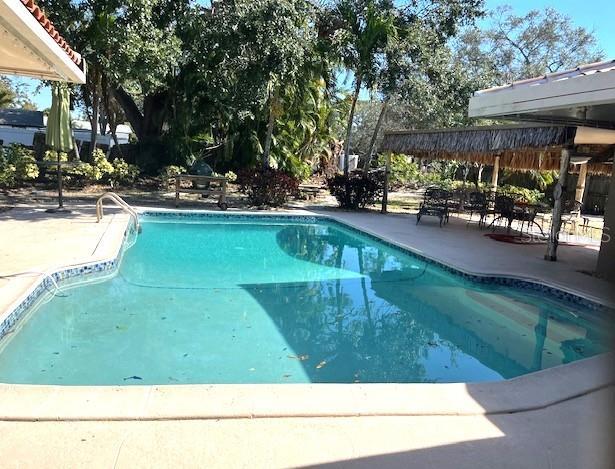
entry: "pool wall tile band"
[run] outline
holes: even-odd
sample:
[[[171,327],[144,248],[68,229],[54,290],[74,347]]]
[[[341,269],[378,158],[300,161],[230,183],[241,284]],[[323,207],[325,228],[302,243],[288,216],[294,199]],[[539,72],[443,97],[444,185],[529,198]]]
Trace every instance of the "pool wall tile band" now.
[[[386,245],[403,251],[429,264],[437,266],[453,274],[478,283],[508,286],[548,294],[562,300],[568,301],[592,310],[603,310],[608,309],[604,305],[575,294],[550,286],[535,282],[512,277],[470,274],[448,265],[415,252],[403,246],[391,242],[338,220],[325,216],[296,215],[240,214],[227,214],[196,212],[166,212],[146,211],[141,214],[142,219],[155,218],[172,220],[199,219],[246,221],[263,220],[271,222],[284,222],[315,223],[319,221],[326,221],[375,240]],[[124,249],[121,248],[115,259],[86,264],[57,271],[42,280],[13,310],[8,313],[0,324],[0,339],[13,328],[16,324],[43,294],[55,288],[54,281],[59,285],[69,279],[81,278],[85,280],[100,274],[107,274],[119,268]],[[130,233],[134,233],[134,226],[131,225],[124,234],[124,245]]]

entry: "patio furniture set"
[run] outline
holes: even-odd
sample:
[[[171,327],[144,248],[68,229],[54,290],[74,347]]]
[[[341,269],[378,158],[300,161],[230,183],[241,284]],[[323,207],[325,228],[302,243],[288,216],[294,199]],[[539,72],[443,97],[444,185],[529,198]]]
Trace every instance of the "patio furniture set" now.
[[[465,213],[469,215],[468,224],[472,222],[475,213],[479,216],[478,224],[481,229],[487,226],[487,221],[490,216],[494,217],[488,227],[494,230],[503,221],[509,233],[514,221],[520,222],[520,234],[526,229],[528,233],[531,226],[536,226],[544,237],[543,227],[537,220],[538,214],[549,212],[549,207],[544,204],[532,204],[517,200],[507,195],[486,193],[477,191],[470,192],[462,191],[453,192],[433,187],[426,190],[417,215],[417,225],[423,216],[434,216],[440,219],[440,227],[448,223],[451,212]],[[576,234],[578,226],[586,227],[588,223],[587,217],[582,217],[580,212],[581,206],[580,202],[572,200],[566,202],[563,220],[563,226],[571,224]]]

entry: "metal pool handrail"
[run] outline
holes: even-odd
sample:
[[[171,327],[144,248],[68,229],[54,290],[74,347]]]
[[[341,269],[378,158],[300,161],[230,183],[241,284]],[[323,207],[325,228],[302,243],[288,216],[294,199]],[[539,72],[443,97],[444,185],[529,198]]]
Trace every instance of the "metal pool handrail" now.
[[[100,221],[104,215],[103,206],[103,201],[106,199],[110,200],[125,211],[134,219],[135,225],[137,232],[140,232],[140,226],[137,212],[118,195],[113,192],[106,192],[97,200],[96,205],[96,210],[97,222],[101,222]]]

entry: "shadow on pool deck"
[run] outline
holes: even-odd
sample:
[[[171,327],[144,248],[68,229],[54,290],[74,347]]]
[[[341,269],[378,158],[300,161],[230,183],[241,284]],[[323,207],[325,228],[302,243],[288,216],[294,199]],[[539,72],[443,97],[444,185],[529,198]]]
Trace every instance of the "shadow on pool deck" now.
[[[467,441],[441,445],[436,442],[431,446],[411,450],[343,460],[308,466],[326,469],[347,468],[351,469],[370,468],[382,468],[487,469],[523,468],[532,469],[582,469],[610,469],[615,467],[615,448],[612,444],[612,436],[615,432],[615,387],[555,406],[534,411],[515,414],[487,416],[490,422],[502,435],[498,437],[472,437],[472,427],[468,426]],[[436,419],[425,421],[425,440],[418,444],[426,445],[436,432],[457,433],[449,428],[440,428]],[[416,443],[409,441],[409,447]]]

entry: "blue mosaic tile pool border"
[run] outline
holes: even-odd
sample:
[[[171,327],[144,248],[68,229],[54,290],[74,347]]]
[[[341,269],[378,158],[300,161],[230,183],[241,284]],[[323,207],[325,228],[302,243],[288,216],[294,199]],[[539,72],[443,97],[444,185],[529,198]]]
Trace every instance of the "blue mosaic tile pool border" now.
[[[202,218],[226,220],[232,219],[237,220],[253,221],[258,219],[276,222],[284,222],[313,223],[325,221],[370,238],[393,248],[398,249],[429,264],[434,265],[450,273],[471,281],[483,284],[508,286],[550,295],[558,299],[574,303],[588,309],[596,311],[612,311],[611,309],[597,302],[573,293],[567,292],[558,288],[533,281],[512,277],[472,274],[425,256],[399,244],[384,239],[377,235],[364,231],[345,222],[326,215],[242,214],[206,212],[168,212],[146,211],[141,214],[142,219],[152,218],[175,219],[197,219]],[[69,279],[80,277],[86,279],[98,274],[111,272],[119,267],[128,235],[134,233],[134,226],[130,226],[124,234],[124,242],[115,259],[81,265],[57,271],[50,275],[53,279],[47,277],[43,280],[28,294],[26,298],[9,313],[0,324],[0,339],[11,330],[44,293],[54,287],[54,280],[58,285]]]
[[[78,278],[87,279],[114,271],[119,267],[128,236],[135,233],[135,225],[131,223],[124,233],[122,245],[114,259],[78,265],[51,273],[35,286],[25,298],[6,315],[0,324],[0,340],[7,333],[12,330],[16,324],[40,298],[43,295],[47,292],[52,291],[55,287],[54,283],[59,286],[68,280]]]

